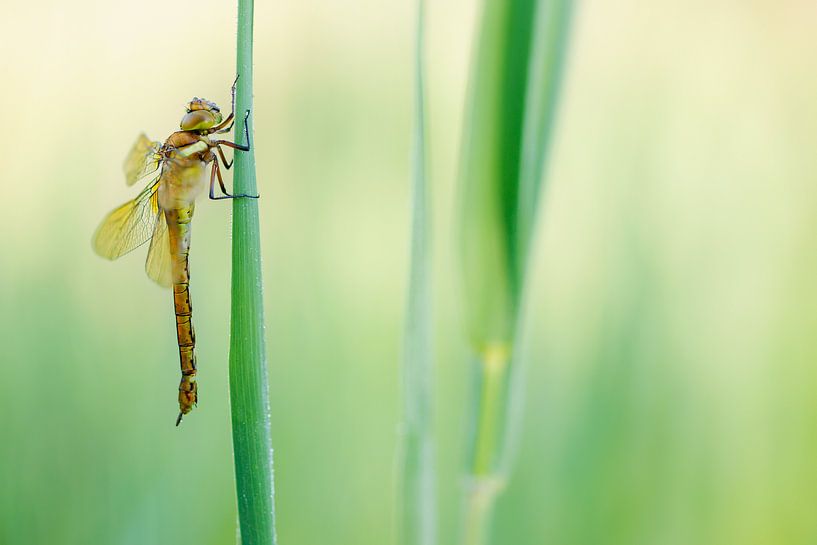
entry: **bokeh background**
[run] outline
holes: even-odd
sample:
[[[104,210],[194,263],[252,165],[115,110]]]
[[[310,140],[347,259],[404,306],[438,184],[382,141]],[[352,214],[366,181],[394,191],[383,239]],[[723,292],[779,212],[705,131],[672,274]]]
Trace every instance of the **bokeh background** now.
[[[497,544],[809,545],[817,541],[817,155],[817,5],[811,1],[588,1],[578,5],[540,227],[528,342],[527,410],[520,455],[495,523]],[[139,131],[161,140],[176,128],[184,104],[193,94],[227,104],[234,73],[235,6],[231,3],[49,1],[5,4],[0,22],[0,93],[5,129],[0,189],[0,544],[233,544],[236,520],[226,380],[229,314],[229,204],[201,201],[196,213],[191,268],[200,368],[200,406],[175,429],[178,365],[170,295],[145,278],[141,250],[110,264],[93,255],[89,238],[104,213],[135,194],[122,183],[121,162]],[[256,5],[255,139],[258,161],[279,538],[282,544],[393,544],[400,353],[408,252],[413,1],[301,0]],[[431,150],[435,229],[437,404],[442,544],[453,542],[457,529],[468,383],[455,245],[456,175],[464,96],[479,0],[430,2],[428,30]]]

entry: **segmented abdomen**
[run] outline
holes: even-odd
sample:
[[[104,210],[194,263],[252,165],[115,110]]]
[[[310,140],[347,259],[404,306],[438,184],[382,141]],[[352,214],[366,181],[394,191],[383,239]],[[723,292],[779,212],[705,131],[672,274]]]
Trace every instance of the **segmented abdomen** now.
[[[183,415],[189,413],[197,401],[195,342],[195,333],[192,321],[192,308],[189,291],[189,254],[191,234],[191,224],[194,206],[165,210],[172,261],[173,293],[181,372],[182,376],[180,381],[178,398],[180,410],[177,425],[181,422]]]

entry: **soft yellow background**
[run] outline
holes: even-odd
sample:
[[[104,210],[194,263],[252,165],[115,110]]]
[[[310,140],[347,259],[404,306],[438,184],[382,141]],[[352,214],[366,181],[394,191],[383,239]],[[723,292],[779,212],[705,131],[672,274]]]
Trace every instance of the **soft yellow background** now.
[[[526,421],[517,466],[499,507],[496,544],[801,545],[817,542],[817,170],[817,6],[806,0],[738,2],[590,1],[578,8],[539,235],[529,331]],[[5,129],[0,191],[0,544],[232,544],[235,514],[226,378],[229,314],[229,203],[201,201],[196,213],[191,268],[200,368],[200,407],[175,429],[178,370],[170,295],[150,283],[142,271],[144,250],[109,264],[92,254],[89,237],[106,211],[136,194],[122,183],[121,161],[140,130],[162,140],[176,127],[184,104],[193,94],[227,104],[234,73],[234,4],[219,2],[4,2],[0,24],[0,95]],[[382,545],[393,542],[400,347],[408,247],[413,1],[303,0],[256,5],[255,139],[259,178],[279,537],[282,544]],[[438,432],[443,545],[454,541],[468,382],[461,330],[454,230],[456,162],[476,0],[430,2],[429,41],[431,153],[434,190]]]

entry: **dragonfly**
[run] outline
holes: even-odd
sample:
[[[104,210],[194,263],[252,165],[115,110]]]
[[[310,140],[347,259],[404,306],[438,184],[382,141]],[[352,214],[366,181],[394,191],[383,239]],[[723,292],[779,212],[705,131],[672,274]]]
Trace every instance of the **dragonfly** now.
[[[196,376],[195,333],[192,321],[192,308],[189,289],[190,273],[188,258],[191,240],[191,226],[196,198],[206,186],[209,168],[209,198],[213,200],[240,198],[258,198],[258,195],[230,194],[225,187],[219,162],[228,170],[233,164],[227,161],[222,146],[245,152],[250,150],[250,139],[247,124],[249,109],[244,114],[244,144],[211,137],[229,132],[234,124],[236,79],[231,90],[232,102],[231,113],[224,119],[217,104],[196,96],[188,103],[178,131],[170,135],[163,143],[151,140],[141,133],[124,161],[126,185],[144,184],[144,189],[133,199],[111,211],[102,221],[93,236],[92,245],[97,254],[110,260],[114,260],[149,242],[145,271],[150,278],[163,287],[172,289],[181,372],[178,397],[179,409],[176,427],[198,402]],[[219,184],[220,194],[215,193],[215,183]]]

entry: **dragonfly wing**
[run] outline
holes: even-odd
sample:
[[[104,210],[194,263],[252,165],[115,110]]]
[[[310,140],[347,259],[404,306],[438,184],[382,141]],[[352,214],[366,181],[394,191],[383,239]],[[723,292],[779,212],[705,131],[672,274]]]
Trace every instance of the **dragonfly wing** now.
[[[159,214],[158,189],[160,176],[157,177],[133,200],[126,203],[112,211],[102,222],[95,232],[93,239],[93,248],[100,256],[113,260],[131,251],[148,241],[151,237]]]
[[[145,176],[152,174],[158,169],[161,156],[159,155],[158,151],[161,146],[159,142],[151,141],[143,132],[137,139],[126,158],[124,165],[127,186],[132,185]]]
[[[160,210],[155,221],[155,225],[148,254],[145,265],[146,274],[161,286],[166,287],[170,287],[172,282],[172,277],[171,272],[172,262],[167,224],[163,211]]]

